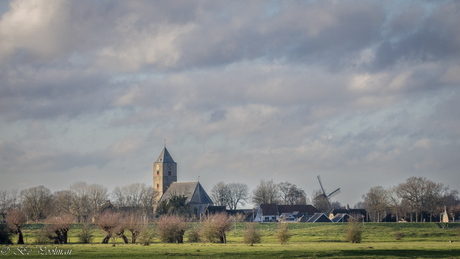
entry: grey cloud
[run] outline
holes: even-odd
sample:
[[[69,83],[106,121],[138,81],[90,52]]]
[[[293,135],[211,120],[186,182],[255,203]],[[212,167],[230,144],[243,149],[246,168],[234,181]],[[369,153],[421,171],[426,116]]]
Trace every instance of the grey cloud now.
[[[399,33],[389,37],[381,43],[376,52],[375,66],[379,69],[384,69],[395,64],[399,61],[412,63],[435,62],[454,60],[458,59],[460,52],[460,42],[459,44],[460,30],[459,28],[460,20],[458,13],[460,6],[459,2],[452,2],[440,6],[425,18],[414,17],[414,20],[420,20],[420,23],[415,26],[410,23],[411,25],[406,28],[401,27],[400,19],[396,18],[397,22],[392,26],[398,26],[399,30],[393,29]],[[408,14],[413,16],[421,14],[413,12]]]
[[[111,93],[111,88],[108,86],[107,79],[103,74],[89,74],[82,70],[69,70],[50,67],[35,68],[26,66],[19,66],[0,72],[0,82],[2,86],[0,89],[0,106],[1,114],[10,120],[31,119],[46,119],[59,117],[72,118],[83,113],[95,113],[102,112],[109,108],[112,100]]]

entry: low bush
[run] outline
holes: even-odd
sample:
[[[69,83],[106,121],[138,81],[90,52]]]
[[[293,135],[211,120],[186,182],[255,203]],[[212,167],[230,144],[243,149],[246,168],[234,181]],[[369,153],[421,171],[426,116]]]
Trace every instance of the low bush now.
[[[347,228],[345,236],[345,240],[349,241],[353,243],[360,243],[362,239],[362,228],[361,230],[362,224],[355,220],[351,218],[350,218],[347,224]]]
[[[50,232],[48,228],[42,228],[44,229],[34,231],[35,237],[35,244],[47,244],[51,243],[50,234]]]
[[[12,233],[11,232],[8,228],[6,224],[0,224],[0,244],[12,244],[11,237],[12,237]]]
[[[146,246],[150,245],[154,236],[154,232],[149,228],[144,228],[139,234],[137,238],[137,240],[141,245]]]
[[[230,231],[233,220],[233,218],[229,217],[227,213],[217,213],[219,214],[210,215],[205,219],[201,228],[200,234],[201,238],[207,241],[212,242],[226,243],[226,233]]]
[[[183,243],[183,236],[188,227],[184,217],[180,217],[175,215],[168,216],[161,216],[157,223],[157,228],[160,240],[166,243]]]
[[[79,239],[79,242],[84,244],[91,243],[94,237],[94,230],[92,226],[88,223],[84,223],[81,228],[80,232],[77,235]]]
[[[289,233],[288,224],[286,223],[280,223],[278,228],[275,234],[275,236],[280,243],[281,244],[287,243],[288,241],[292,236],[293,235]]]
[[[401,240],[402,237],[403,239],[404,235],[402,232],[397,232],[392,235],[394,236],[396,240]]]
[[[255,224],[256,223],[247,223],[246,226],[245,235],[244,233],[243,243],[253,246],[254,243],[260,243],[261,241],[261,236]]]
[[[200,238],[200,230],[197,226],[196,228],[191,229],[188,234],[188,242],[193,243],[197,243],[201,241]]]

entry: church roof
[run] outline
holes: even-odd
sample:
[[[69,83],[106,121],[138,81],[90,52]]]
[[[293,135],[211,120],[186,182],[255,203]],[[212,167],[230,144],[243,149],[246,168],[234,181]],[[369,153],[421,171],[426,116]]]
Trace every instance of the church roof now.
[[[171,156],[165,146],[160,155],[156,161],[156,163],[175,163],[175,162]]]
[[[199,182],[173,182],[170,186],[160,199],[160,202],[164,200],[169,200],[172,196],[177,195],[183,195],[187,196],[187,203],[194,204],[208,204],[213,205],[212,201],[204,189]]]

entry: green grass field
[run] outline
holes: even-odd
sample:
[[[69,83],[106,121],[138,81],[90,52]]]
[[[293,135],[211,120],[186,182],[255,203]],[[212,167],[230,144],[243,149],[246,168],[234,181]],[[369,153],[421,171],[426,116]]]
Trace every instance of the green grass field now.
[[[110,244],[97,244],[103,239],[103,232],[99,230],[95,231],[96,236],[92,244],[78,244],[77,235],[81,225],[75,224],[69,233],[70,244],[64,245],[34,245],[34,231],[43,228],[43,224],[30,224],[26,226],[24,231],[27,242],[23,254],[29,251],[29,255],[21,255],[17,245],[11,246],[0,245],[1,252],[0,257],[12,257],[41,258],[45,257],[100,258],[140,258],[144,257],[165,258],[303,258],[448,258],[460,258],[460,223],[444,224],[449,228],[442,229],[433,223],[365,223],[363,227],[363,241],[358,244],[353,244],[344,240],[346,225],[341,223],[335,224],[328,223],[310,224],[289,224],[290,231],[293,235],[288,244],[280,245],[274,236],[278,224],[268,223],[257,224],[262,236],[262,243],[251,246],[242,244],[244,229],[244,224],[237,224],[228,235],[228,244],[197,243],[171,244],[160,243],[156,238],[151,246],[143,246],[136,244],[123,245],[119,238],[115,247]],[[57,256],[53,255],[53,248],[64,252],[72,251],[70,255]],[[400,240],[396,240],[393,234],[400,231],[405,236]]]

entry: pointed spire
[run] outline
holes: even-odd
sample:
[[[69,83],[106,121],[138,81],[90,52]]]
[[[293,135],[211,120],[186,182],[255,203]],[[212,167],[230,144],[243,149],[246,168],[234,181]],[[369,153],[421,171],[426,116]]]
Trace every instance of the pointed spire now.
[[[175,163],[175,162],[171,156],[165,146],[164,148],[160,155],[156,161],[156,163]]]

